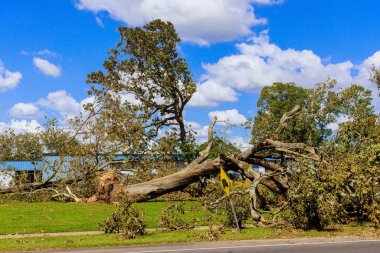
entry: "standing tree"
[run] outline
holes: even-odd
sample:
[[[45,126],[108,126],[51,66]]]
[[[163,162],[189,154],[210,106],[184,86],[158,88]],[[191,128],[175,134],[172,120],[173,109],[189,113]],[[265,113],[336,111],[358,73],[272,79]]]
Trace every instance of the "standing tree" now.
[[[257,103],[258,111],[255,117],[252,132],[252,143],[256,143],[271,135],[278,125],[280,119],[283,114],[291,110],[297,105],[301,107],[305,106],[308,98],[308,90],[297,86],[293,83],[283,83],[277,82],[270,86],[267,86],[262,89],[260,97]],[[283,134],[283,140],[289,141],[295,136],[295,138],[299,138],[301,134],[296,134],[297,128],[292,126],[292,129],[288,128]],[[301,133],[303,129],[297,130]],[[302,126],[298,127],[298,128],[302,128]]]
[[[181,41],[172,23],[155,20],[142,27],[131,28],[125,27],[119,28],[121,38],[116,48],[110,50],[110,56],[104,63],[105,72],[101,71],[89,73],[87,82],[94,84],[89,94],[96,96],[96,102],[103,106],[102,115],[105,120],[110,121],[119,116],[134,120],[138,119],[142,129],[149,131],[150,137],[156,137],[160,128],[167,126],[179,126],[179,140],[184,145],[187,141],[187,134],[183,115],[185,106],[190,100],[196,89],[196,85],[192,78],[185,59],[179,56],[176,45]],[[122,113],[130,115],[126,117]]]
[[[252,133],[252,143],[256,143],[271,135],[278,124],[281,117],[285,112],[289,111],[295,106],[299,106],[303,109],[297,115],[295,120],[288,123],[286,128],[279,137],[281,141],[290,142],[303,142],[309,145],[316,147],[322,144],[326,139],[330,137],[332,132],[327,126],[334,122],[339,111],[338,109],[340,101],[337,93],[333,92],[336,82],[335,80],[327,80],[326,82],[318,83],[313,89],[307,89],[297,86],[293,83],[275,83],[271,86],[264,87],[257,105],[259,109],[254,121]]]

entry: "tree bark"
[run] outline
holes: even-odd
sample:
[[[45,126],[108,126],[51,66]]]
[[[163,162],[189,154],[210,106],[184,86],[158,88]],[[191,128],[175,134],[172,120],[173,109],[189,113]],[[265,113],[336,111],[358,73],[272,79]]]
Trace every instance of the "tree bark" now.
[[[200,177],[208,176],[219,173],[219,169],[214,165],[212,160],[208,160],[201,164],[190,165],[185,169],[176,173],[149,181],[133,185],[125,186],[122,190],[128,197],[131,201],[136,202],[141,202],[149,200],[160,196],[167,193],[180,190],[184,188],[190,184],[198,181]]]

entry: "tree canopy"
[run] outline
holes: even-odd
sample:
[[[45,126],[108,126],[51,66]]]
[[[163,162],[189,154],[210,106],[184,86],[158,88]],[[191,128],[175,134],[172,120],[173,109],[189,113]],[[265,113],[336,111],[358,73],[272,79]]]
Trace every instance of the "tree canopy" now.
[[[110,50],[108,59],[103,64],[105,71],[99,71],[89,74],[86,82],[94,84],[89,93],[96,98],[94,103],[100,104],[102,108],[100,118],[111,123],[112,132],[119,132],[123,135],[130,134],[132,122],[138,122],[137,127],[142,127],[137,131],[148,131],[151,137],[156,137],[160,128],[175,126],[179,127],[179,140],[184,145],[188,138],[183,113],[186,106],[196,89],[196,85],[193,80],[186,61],[177,51],[177,44],[181,41],[172,23],[159,20],[154,20],[142,27],[131,28],[127,27],[119,27],[120,41],[115,48]],[[119,118],[124,118],[123,124],[117,124],[123,121]]]

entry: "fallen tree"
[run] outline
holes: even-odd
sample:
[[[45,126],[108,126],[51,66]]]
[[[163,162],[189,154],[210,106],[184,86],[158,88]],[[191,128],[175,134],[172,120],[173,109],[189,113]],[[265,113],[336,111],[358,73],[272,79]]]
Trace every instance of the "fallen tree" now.
[[[132,185],[128,185],[122,188],[123,193],[127,195],[132,201],[140,202],[149,200],[170,192],[180,190],[192,183],[198,181],[200,177],[218,174],[222,165],[227,170],[235,171],[254,182],[258,182],[264,185],[273,191],[285,193],[288,187],[286,179],[280,178],[281,175],[285,176],[287,172],[286,168],[282,165],[266,160],[267,158],[290,157],[295,159],[300,158],[309,158],[315,161],[319,161],[319,158],[314,149],[302,143],[284,143],[277,140],[282,131],[286,126],[286,122],[301,108],[297,107],[283,116],[278,127],[271,137],[264,140],[248,150],[239,154],[235,154],[231,156],[226,156],[222,155],[213,160],[207,158],[211,149],[213,141],[213,126],[215,125],[216,119],[211,123],[209,130],[208,145],[206,149],[201,153],[199,157],[192,162],[184,169],[176,173],[149,181]],[[253,164],[262,166],[267,169],[268,173],[263,174],[252,169]]]
[[[221,165],[227,170],[234,171],[240,173],[244,178],[248,178],[252,183],[247,192],[250,196],[251,200],[251,214],[255,221],[259,222],[263,221],[262,213],[258,208],[258,195],[257,189],[260,184],[276,194],[286,194],[289,187],[289,178],[291,171],[287,169],[285,161],[297,160],[301,159],[313,162],[319,162],[320,158],[313,147],[310,147],[302,143],[285,143],[278,140],[280,134],[286,127],[287,123],[295,114],[299,112],[300,108],[298,106],[283,115],[278,126],[270,138],[265,139],[246,151],[228,156],[222,155],[214,159],[207,159],[213,143],[213,128],[217,120],[215,117],[209,128],[207,149],[200,153],[199,157],[192,162],[185,168],[176,173],[137,184],[127,185],[117,188],[121,191],[118,193],[127,196],[132,202],[143,202],[163,195],[171,192],[183,189],[192,183],[196,182],[202,177],[219,174]],[[90,199],[105,202],[118,200],[104,194],[104,190],[101,194]],[[251,165],[258,165],[266,168],[266,173],[261,173],[253,169]],[[277,163],[267,158],[273,158],[280,159],[282,163]],[[286,208],[286,203],[279,208],[276,214]],[[112,196],[117,196],[114,191]]]

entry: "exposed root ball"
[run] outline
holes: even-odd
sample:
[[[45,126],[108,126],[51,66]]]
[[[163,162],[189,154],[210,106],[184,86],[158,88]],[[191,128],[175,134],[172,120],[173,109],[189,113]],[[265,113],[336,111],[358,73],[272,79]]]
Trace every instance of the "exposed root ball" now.
[[[117,201],[117,197],[119,192],[120,192],[122,185],[121,181],[120,180],[120,175],[114,171],[107,171],[98,176],[98,188],[96,196],[90,199],[89,198],[89,202],[110,203]]]

